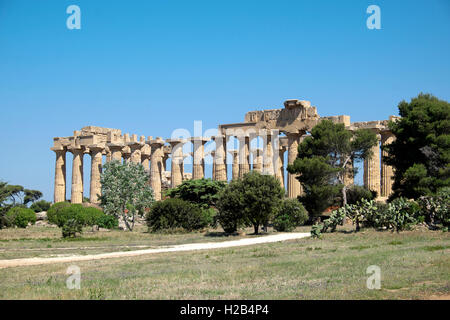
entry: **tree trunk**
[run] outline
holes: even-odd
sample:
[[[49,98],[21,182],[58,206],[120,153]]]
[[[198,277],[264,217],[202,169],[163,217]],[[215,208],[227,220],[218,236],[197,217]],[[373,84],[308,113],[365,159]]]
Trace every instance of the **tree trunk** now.
[[[122,217],[126,226],[129,231],[132,231],[132,227],[130,227],[127,217],[125,213],[122,213]]]
[[[259,224],[254,224],[254,233],[257,235],[259,231]]]
[[[347,198],[346,194],[347,186],[346,188],[345,183],[342,189],[342,190],[343,206],[347,205]]]

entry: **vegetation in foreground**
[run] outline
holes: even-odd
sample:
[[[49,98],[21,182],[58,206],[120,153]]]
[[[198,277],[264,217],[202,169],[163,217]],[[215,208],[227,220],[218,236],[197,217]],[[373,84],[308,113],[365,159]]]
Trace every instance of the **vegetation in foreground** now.
[[[324,234],[321,239],[304,239],[293,241],[227,249],[149,255],[138,257],[101,260],[77,263],[81,270],[81,290],[70,290],[66,288],[66,270],[69,264],[60,264],[14,268],[14,272],[0,272],[0,299],[7,299],[426,299],[449,298],[450,286],[450,238],[448,233],[426,230],[406,231],[398,234],[387,231],[376,231],[372,229],[364,229],[356,233],[345,227],[338,227],[337,232]],[[381,267],[381,290],[370,290],[366,288],[367,268],[370,264]],[[129,235],[135,232],[122,232],[121,235]]]

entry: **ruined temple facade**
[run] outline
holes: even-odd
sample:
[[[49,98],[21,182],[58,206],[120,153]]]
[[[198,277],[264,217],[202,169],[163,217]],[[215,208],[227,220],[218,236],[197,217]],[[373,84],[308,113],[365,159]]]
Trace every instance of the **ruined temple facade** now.
[[[363,128],[373,130],[377,135],[379,142],[374,148],[372,158],[364,160],[364,184],[366,188],[376,191],[380,198],[388,197],[392,191],[393,168],[381,162],[380,147],[393,141],[394,137],[388,128],[388,121],[397,118],[392,115],[389,120],[350,123],[350,116],[319,117],[316,107],[312,106],[309,101],[295,100],[286,100],[283,108],[248,112],[245,116],[244,122],[219,125],[217,134],[212,137],[190,137],[166,139],[124,134],[120,130],[90,126],[74,132],[73,136],[54,138],[52,150],[56,153],[55,172],[54,202],[66,201],[66,163],[67,151],[73,155],[72,167],[71,203],[81,203],[86,185],[83,176],[84,155],[90,155],[91,165],[89,194],[91,203],[99,203],[98,196],[101,192],[100,176],[105,155],[105,161],[115,160],[142,164],[149,173],[149,181],[157,200],[161,199],[163,191],[177,186],[187,179],[199,179],[205,177],[205,158],[208,154],[213,158],[212,167],[212,176],[213,180],[228,181],[228,163],[231,168],[231,179],[238,179],[251,170],[257,171],[275,176],[286,189],[288,197],[294,198],[302,193],[301,185],[294,175],[288,174],[284,182],[287,165],[293,163],[297,156],[298,146],[316,124],[325,119],[344,124],[348,131]],[[192,156],[192,173],[185,172],[184,158]],[[238,142],[238,148],[226,150],[231,136]],[[188,142],[192,142],[192,152],[184,155],[183,147]],[[254,148],[251,143],[255,138],[262,142],[262,148]],[[205,143],[213,143],[214,149],[205,153]],[[354,176],[348,176],[345,182],[348,186],[353,184]],[[170,172],[166,170],[169,159],[171,166]],[[287,163],[285,163],[285,152],[287,152]]]

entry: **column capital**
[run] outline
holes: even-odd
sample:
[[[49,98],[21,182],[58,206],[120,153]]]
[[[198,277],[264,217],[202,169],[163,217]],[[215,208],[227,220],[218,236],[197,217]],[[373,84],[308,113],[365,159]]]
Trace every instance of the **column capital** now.
[[[65,151],[63,152],[67,152],[67,148],[66,148],[62,146],[53,146],[55,147],[51,147],[50,150],[55,152],[56,153],[61,152]]]
[[[88,146],[90,154],[98,153],[99,152],[103,152],[105,150],[105,146],[103,145],[90,145]]]
[[[146,144],[150,145],[153,151],[153,147],[154,148],[162,147],[165,143],[165,141],[160,137],[155,138],[157,139],[151,139],[146,141]]]
[[[203,145],[212,140],[211,139],[210,137],[191,137],[186,140],[188,140],[194,143],[197,142],[201,142]]]
[[[86,149],[85,147],[81,146],[76,146],[72,145],[67,147],[67,151],[71,152],[73,154],[77,154],[84,153]]]
[[[177,145],[186,143],[188,141],[187,139],[175,138],[173,139],[166,139],[166,142],[170,144],[172,147],[177,146]]]

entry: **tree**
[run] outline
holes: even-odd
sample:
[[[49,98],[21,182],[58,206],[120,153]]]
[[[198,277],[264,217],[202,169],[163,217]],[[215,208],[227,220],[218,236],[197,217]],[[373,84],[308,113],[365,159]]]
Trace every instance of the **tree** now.
[[[38,200],[43,196],[42,192],[35,190],[26,189],[20,185],[8,185],[7,183],[3,183],[2,190],[2,195],[7,197],[5,198],[10,201],[13,206],[21,205],[25,206]]]
[[[141,164],[127,163],[122,164],[118,161],[111,161],[104,166],[104,170],[101,175],[102,193],[100,197],[101,205],[105,213],[112,215],[118,218],[122,218],[128,230],[132,231],[135,221],[136,214],[143,216],[145,212],[149,210],[154,200],[153,191],[149,185],[149,177],[144,168]]]
[[[403,101],[399,103],[398,107],[401,118],[396,121],[390,121],[389,127],[396,139],[390,144],[382,147],[387,153],[383,160],[394,168],[393,198],[402,196],[416,199],[422,196],[436,193],[438,189],[450,186],[450,103],[439,99],[429,94],[421,94],[420,94],[409,102]]]
[[[284,199],[281,204],[277,209],[273,221],[273,226],[275,230],[283,232],[284,231],[293,231],[296,227],[304,224],[308,219],[308,214],[303,205],[296,199]]]
[[[226,184],[222,181],[218,181],[210,179],[197,179],[195,180],[187,180],[178,186],[167,191],[166,195],[172,198],[179,198],[186,201],[199,205],[201,208],[205,209],[215,205],[217,201],[219,192],[225,188]]]
[[[255,234],[258,234],[260,225],[266,226],[274,215],[284,195],[284,190],[280,185],[279,181],[275,177],[268,175],[264,175],[254,171],[245,174],[243,179],[232,181],[219,196],[218,206],[219,210],[218,219],[221,224],[225,221],[229,224],[224,227],[230,230],[229,225],[238,225],[241,221],[253,226]],[[233,215],[230,221],[228,214]]]
[[[41,200],[33,203],[30,207],[30,209],[34,210],[36,213],[44,211],[48,211],[51,205],[51,203],[45,200]]]
[[[339,193],[341,192],[343,205],[347,204],[346,192],[347,188],[344,182],[345,177],[350,174],[356,174],[357,168],[351,165],[371,156],[371,148],[376,145],[377,141],[376,134],[370,130],[364,129],[360,129],[353,131],[346,130],[344,124],[336,124],[329,120],[323,120],[311,130],[311,135],[305,138],[298,148],[299,153],[293,164],[288,166],[288,171],[293,174],[300,174],[297,178],[302,184],[305,194],[299,198],[304,203],[307,210],[312,214],[318,214],[322,213],[324,209],[330,206]]]

